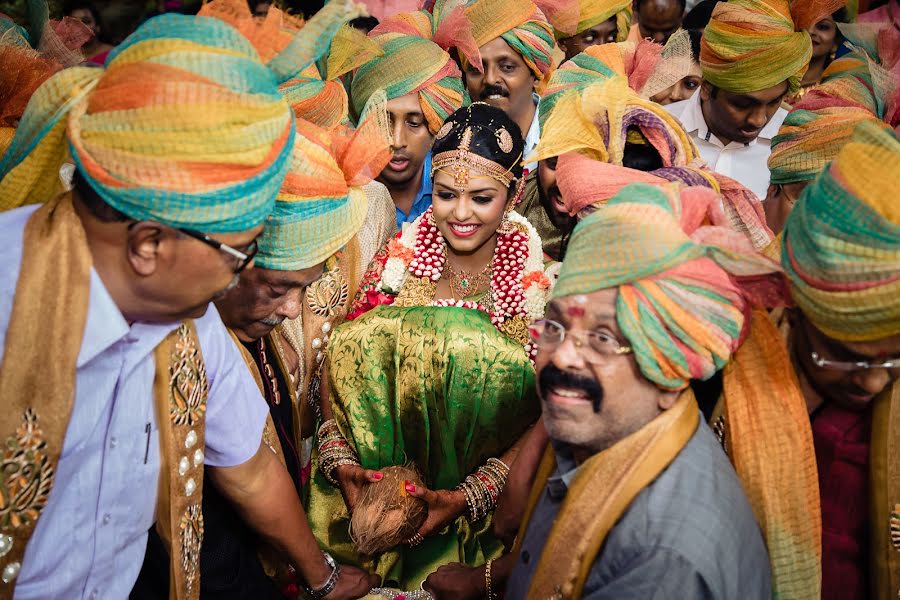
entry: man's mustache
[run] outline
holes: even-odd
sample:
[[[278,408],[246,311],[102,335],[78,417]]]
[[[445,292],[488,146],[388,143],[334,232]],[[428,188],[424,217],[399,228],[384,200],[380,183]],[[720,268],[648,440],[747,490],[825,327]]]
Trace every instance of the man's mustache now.
[[[284,321],[284,317],[277,317],[273,316],[265,319],[261,319],[259,322],[265,325],[274,327],[279,325]]]
[[[509,96],[508,92],[499,86],[493,85],[488,85],[483,88],[480,94],[480,99],[483,100],[489,99],[488,98],[493,95],[499,95],[505,97]]]
[[[583,390],[591,400],[594,412],[599,413],[604,394],[602,386],[595,380],[572,373],[560,370],[552,364],[548,364],[541,370],[538,380],[539,392],[543,398],[550,389],[557,388],[578,389]]]

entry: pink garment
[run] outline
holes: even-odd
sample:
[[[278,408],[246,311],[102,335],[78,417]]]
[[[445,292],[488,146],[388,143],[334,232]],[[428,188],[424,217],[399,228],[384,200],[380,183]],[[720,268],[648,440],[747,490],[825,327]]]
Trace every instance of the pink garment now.
[[[419,5],[419,0],[361,0],[366,7],[370,15],[374,16],[380,20],[398,13],[417,10]]]
[[[867,12],[863,13],[858,16],[858,22],[863,23],[870,23],[889,22],[892,20],[895,27],[900,28],[900,0],[891,0],[888,4]]]

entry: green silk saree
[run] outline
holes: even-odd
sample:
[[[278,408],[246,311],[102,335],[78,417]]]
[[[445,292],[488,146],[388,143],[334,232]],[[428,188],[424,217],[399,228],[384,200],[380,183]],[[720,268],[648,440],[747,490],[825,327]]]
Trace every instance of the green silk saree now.
[[[332,409],[341,432],[356,448],[363,467],[371,470],[414,462],[430,489],[452,489],[489,458],[502,456],[539,416],[540,408],[536,395],[533,368],[522,346],[500,333],[483,311],[454,307],[397,307],[384,305],[338,327],[330,339],[328,351]],[[503,546],[491,533],[490,517],[472,525],[462,516],[415,548],[401,547],[368,561],[354,553],[349,534],[349,516],[339,490],[329,484],[318,470],[315,455],[307,511],[315,537],[338,561],[362,566],[380,574],[388,585],[411,590],[440,566],[454,561],[476,566],[500,554]]]

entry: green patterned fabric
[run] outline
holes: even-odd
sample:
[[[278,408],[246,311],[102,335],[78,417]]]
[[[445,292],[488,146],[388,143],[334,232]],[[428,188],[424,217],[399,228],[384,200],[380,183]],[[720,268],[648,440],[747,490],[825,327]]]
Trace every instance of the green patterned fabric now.
[[[453,307],[409,307],[381,306],[335,329],[328,350],[333,412],[343,435],[356,446],[363,468],[374,469],[414,462],[430,489],[452,489],[489,458],[502,456],[538,417],[540,409],[535,392],[533,368],[522,347],[497,331],[485,312]],[[463,516],[413,549],[402,547],[365,562],[353,551],[348,532],[349,517],[338,488],[332,487],[316,469],[316,458],[307,509],[311,526],[320,543],[340,562],[364,566],[379,573],[389,583],[403,589],[417,589],[422,580],[444,563],[459,562],[475,566],[500,555],[503,546],[491,533],[490,518],[471,525]]]

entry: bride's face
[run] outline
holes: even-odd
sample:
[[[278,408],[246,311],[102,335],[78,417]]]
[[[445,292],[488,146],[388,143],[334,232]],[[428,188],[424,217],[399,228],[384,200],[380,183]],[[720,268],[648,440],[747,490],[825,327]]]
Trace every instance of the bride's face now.
[[[475,170],[470,170],[468,184],[457,185],[454,176],[444,171],[438,171],[434,173],[432,201],[434,218],[437,227],[455,254],[469,254],[476,251],[493,238],[502,221],[507,204],[510,200],[508,190],[502,183]]]

